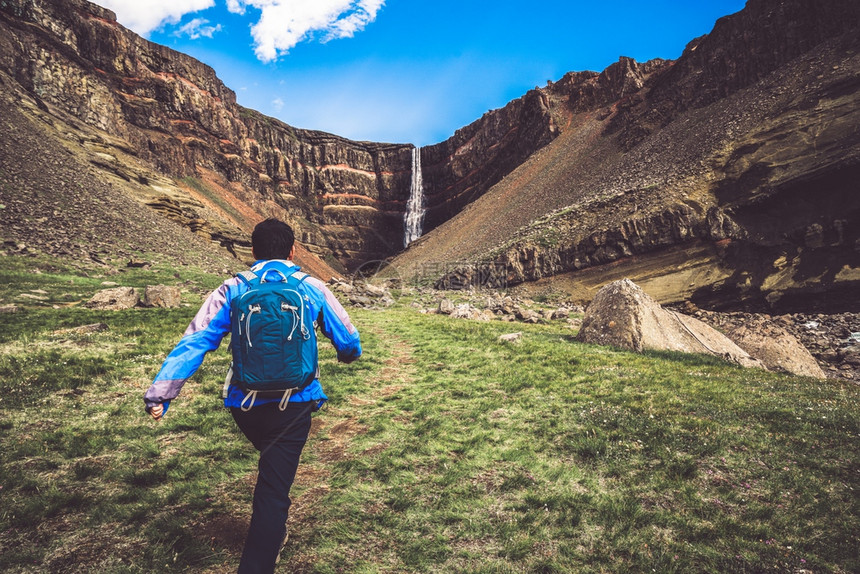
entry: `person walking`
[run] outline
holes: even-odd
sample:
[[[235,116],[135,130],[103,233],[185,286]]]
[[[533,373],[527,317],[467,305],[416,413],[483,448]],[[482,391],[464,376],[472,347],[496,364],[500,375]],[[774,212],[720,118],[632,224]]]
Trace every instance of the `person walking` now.
[[[225,335],[232,332],[231,345],[234,361],[223,391],[224,406],[229,409],[238,427],[260,453],[251,520],[238,570],[240,574],[273,572],[288,535],[286,524],[291,503],[289,492],[296,474],[300,456],[309,434],[312,412],[319,409],[327,399],[320,382],[316,351],[316,340],[309,331],[316,327],[334,344],[339,362],[350,363],[362,355],[359,333],[344,309],[324,283],[302,273],[292,261],[295,253],[294,232],[288,224],[272,218],[257,224],[251,236],[253,256],[257,260],[250,270],[226,281],[208,296],[176,346],[167,357],[144,397],[146,411],[157,421],[162,418],[186,381],[197,371],[207,353],[218,348]],[[303,359],[273,359],[277,354],[267,354],[265,370],[281,372],[300,369],[302,360],[312,369],[294,389],[252,390],[250,366],[236,364],[243,360],[236,352],[241,343],[253,347],[251,320],[254,312],[263,313],[258,305],[239,321],[236,315],[242,296],[261,283],[270,286],[289,277],[298,278],[289,283],[302,302],[281,304],[281,308],[296,317],[296,321],[288,335],[282,335],[284,349],[297,344],[294,339],[311,340],[312,352],[299,351]],[[309,313],[310,327],[305,330],[304,313]],[[238,380],[230,375],[239,368]],[[272,343],[257,343],[258,348]],[[281,360],[283,365],[270,364]]]

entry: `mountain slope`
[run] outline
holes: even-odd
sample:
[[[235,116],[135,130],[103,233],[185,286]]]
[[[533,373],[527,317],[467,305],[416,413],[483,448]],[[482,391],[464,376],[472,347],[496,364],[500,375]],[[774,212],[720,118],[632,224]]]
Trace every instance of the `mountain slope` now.
[[[411,146],[350,141],[331,134],[297,129],[237,105],[234,93],[219,80],[211,68],[187,56],[145,40],[118,24],[113,13],[85,0],[10,0],[0,3],[0,71],[10,80],[1,86],[15,100],[22,96],[38,101],[44,112],[107,140],[119,141],[124,153],[114,154],[107,171],[125,172],[124,160],[134,163],[131,171],[144,169],[181,183],[185,178],[220,182],[211,192],[230,204],[245,204],[258,216],[278,215],[289,218],[305,245],[322,257],[333,253],[347,264],[385,255],[402,246],[402,213],[409,186]],[[197,224],[180,213],[200,201],[150,184],[148,180],[130,178],[127,186],[168,216],[192,228]],[[235,235],[235,216],[232,221],[208,222]]]
[[[202,268],[217,272],[233,268],[237,262],[228,253],[179,225],[162,219],[151,209],[125,194],[100,177],[98,169],[56,141],[50,134],[53,129],[33,102],[30,116],[20,109],[21,103],[0,94],[0,177],[0,222],[4,251],[16,253],[42,252],[64,259],[93,261],[117,268],[123,267],[130,261],[157,254],[161,260],[175,264],[194,263]]]

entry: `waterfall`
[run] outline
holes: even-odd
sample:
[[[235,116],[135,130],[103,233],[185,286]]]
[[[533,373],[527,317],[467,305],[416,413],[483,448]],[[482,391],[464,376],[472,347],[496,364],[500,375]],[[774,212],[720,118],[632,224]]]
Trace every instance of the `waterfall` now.
[[[405,229],[404,248],[412,242],[416,240],[421,236],[424,216],[425,212],[424,205],[423,178],[422,180],[420,149],[415,146],[412,150],[412,173],[410,195],[406,208],[404,219],[405,223]]]

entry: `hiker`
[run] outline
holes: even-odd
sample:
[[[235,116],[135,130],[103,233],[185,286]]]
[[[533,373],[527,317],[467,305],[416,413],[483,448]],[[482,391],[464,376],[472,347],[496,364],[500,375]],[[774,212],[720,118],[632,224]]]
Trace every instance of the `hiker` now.
[[[171,401],[200,366],[206,353],[217,348],[224,336],[232,331],[233,365],[224,386],[223,398],[237,425],[260,453],[252,516],[239,568],[239,573],[272,572],[288,534],[286,523],[291,502],[289,492],[295,476],[300,456],[309,434],[312,412],[318,410],[327,399],[319,381],[315,327],[333,342],[339,362],[350,363],[362,354],[359,334],[341,305],[321,281],[301,273],[292,260],[295,252],[293,231],[289,225],[276,219],[268,219],[255,226],[251,239],[255,263],[250,270],[226,281],[207,298],[176,346],[168,356],[144,397],[147,412],[157,421],[165,415]],[[296,303],[282,302],[279,309],[292,325],[265,339],[251,328],[268,309],[265,303],[255,305],[240,321],[237,312],[250,297],[270,288],[279,289],[298,298]],[[266,379],[286,379],[293,375],[304,380],[297,384],[257,383],[251,371],[264,368],[237,350],[243,347],[253,348],[254,343],[266,353],[265,371],[282,373]],[[282,361],[272,360],[272,356],[289,355],[294,345],[312,345]]]

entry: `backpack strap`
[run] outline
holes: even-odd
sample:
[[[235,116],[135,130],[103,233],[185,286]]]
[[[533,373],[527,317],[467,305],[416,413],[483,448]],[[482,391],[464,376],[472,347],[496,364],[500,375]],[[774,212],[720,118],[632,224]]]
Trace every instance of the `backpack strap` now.
[[[299,283],[302,283],[309,275],[298,270],[291,274],[291,276],[297,278]]]
[[[252,282],[260,278],[252,271],[248,270],[249,271],[244,271],[237,274],[236,277],[243,281],[246,285],[251,286]]]

